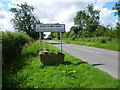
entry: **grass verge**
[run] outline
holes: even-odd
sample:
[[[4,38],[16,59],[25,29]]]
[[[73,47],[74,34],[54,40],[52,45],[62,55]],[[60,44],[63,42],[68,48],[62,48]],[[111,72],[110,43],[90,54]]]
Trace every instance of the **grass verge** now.
[[[107,49],[111,50],[120,51],[119,45],[120,44],[111,42],[105,43],[92,42],[80,41],[75,40],[77,41],[67,40],[62,40],[62,42],[70,43],[74,44],[83,45],[94,47]],[[59,40],[54,40],[57,41],[61,41]]]
[[[100,70],[87,63],[72,56],[65,52],[63,52],[65,55],[65,62],[61,64],[52,65],[46,66],[41,64],[40,61],[39,55],[37,54],[39,50],[39,41],[38,41],[33,44],[29,46],[23,50],[20,56],[13,60],[8,65],[4,65],[3,70],[3,88],[44,88],[117,88],[119,87],[118,80],[114,78],[107,73]],[[58,48],[48,43],[43,43],[43,46],[48,49],[51,50],[59,50]]]

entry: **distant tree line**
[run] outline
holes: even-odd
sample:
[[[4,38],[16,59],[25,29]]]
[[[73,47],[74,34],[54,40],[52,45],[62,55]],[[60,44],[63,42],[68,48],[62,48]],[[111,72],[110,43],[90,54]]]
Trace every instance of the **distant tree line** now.
[[[83,10],[81,10],[77,12],[75,17],[74,20],[74,26],[71,27],[70,31],[63,33],[63,37],[65,40],[65,38],[69,39],[68,38],[72,40],[74,40],[78,38],[85,38],[89,37],[87,38],[94,37],[101,37],[99,36],[107,37],[118,38],[120,34],[120,23],[118,23],[120,22],[116,23],[116,27],[114,28],[110,27],[109,25],[105,27],[106,26],[100,25],[100,11],[98,10],[94,10],[94,8],[93,4],[88,4],[87,9],[87,11]],[[60,37],[59,33],[51,33],[48,37],[48,39],[60,39]],[[113,10],[118,10],[117,6],[118,8],[118,4],[117,2],[114,8],[113,6]],[[118,11],[116,13],[115,11],[115,16],[118,15],[119,17],[120,13],[119,11]]]

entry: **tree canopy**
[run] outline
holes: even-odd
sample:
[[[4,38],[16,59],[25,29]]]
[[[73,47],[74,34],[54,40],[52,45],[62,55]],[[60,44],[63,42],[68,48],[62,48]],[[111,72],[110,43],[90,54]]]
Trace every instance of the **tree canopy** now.
[[[86,29],[88,32],[92,32],[95,31],[98,26],[99,26],[100,22],[99,20],[100,18],[99,13],[101,12],[98,10],[94,10],[94,8],[93,4],[88,4],[87,9],[87,11],[83,10],[82,12],[82,10],[77,12],[76,17],[75,15],[74,21],[75,25],[76,25],[82,29]]]
[[[120,19],[120,1],[120,0],[119,1],[119,2],[117,2],[113,8],[113,10],[117,10],[114,15],[116,16],[117,14]]]
[[[10,9],[10,11],[14,14],[14,18],[11,19],[11,20],[14,24],[14,28],[18,30],[19,31],[25,32],[30,36],[34,38],[34,39],[38,37],[38,33],[36,33],[35,29],[37,28],[35,28],[37,23],[38,25],[40,22],[36,17],[36,15],[32,12],[34,11],[34,7],[29,5],[26,3],[20,3],[22,4],[17,4],[17,7],[13,8]]]

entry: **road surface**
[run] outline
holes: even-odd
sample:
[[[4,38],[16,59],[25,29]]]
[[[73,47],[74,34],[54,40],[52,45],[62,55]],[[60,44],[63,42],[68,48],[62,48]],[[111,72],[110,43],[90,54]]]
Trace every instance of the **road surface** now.
[[[71,55],[76,57],[82,60],[91,64],[96,67],[97,67],[102,70],[109,73],[111,75],[116,78],[118,78],[118,52],[116,51],[109,50],[103,49],[92,47],[85,46],[81,45],[77,45],[73,44],[63,43],[62,46],[63,50],[68,53],[71,54]],[[51,41],[46,41],[58,47],[59,49],[60,47],[60,43],[55,41],[49,40]]]

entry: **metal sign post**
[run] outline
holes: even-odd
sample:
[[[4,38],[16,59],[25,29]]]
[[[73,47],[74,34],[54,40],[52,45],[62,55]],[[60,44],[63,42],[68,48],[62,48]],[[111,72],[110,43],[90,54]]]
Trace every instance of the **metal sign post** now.
[[[60,52],[62,52],[62,33],[60,31],[60,45],[61,47]]]
[[[40,51],[42,48],[42,43],[41,36],[41,32],[39,32],[40,44]]]

